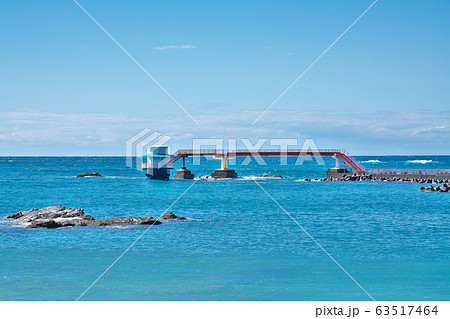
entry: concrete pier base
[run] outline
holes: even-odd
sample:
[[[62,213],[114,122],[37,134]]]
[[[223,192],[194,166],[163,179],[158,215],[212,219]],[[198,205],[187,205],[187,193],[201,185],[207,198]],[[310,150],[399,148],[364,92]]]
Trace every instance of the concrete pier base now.
[[[334,167],[336,168],[330,168],[327,172],[327,178],[340,178],[345,174],[350,174],[352,173],[348,170],[344,168],[338,168]]]
[[[237,174],[234,170],[230,169],[217,169],[210,175],[214,178],[237,178]]]
[[[149,179],[156,180],[165,180],[165,181],[169,180],[170,174],[167,168],[161,168],[159,169],[147,169],[147,173],[145,174]]]
[[[174,179],[179,179],[190,180],[194,179],[194,174],[191,173],[191,171],[186,169],[187,168],[183,168],[181,169],[176,171],[175,174]]]

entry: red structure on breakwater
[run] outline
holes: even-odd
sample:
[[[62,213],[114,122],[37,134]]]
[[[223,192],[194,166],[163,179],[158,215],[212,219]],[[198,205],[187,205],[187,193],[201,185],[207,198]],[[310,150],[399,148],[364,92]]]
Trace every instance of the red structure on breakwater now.
[[[311,149],[307,150],[295,149],[289,149],[285,151],[274,149],[268,149],[250,150],[246,149],[228,150],[203,150],[181,149],[174,153],[169,163],[173,163],[181,158],[185,158],[191,156],[218,156],[227,158],[241,156],[274,156],[278,157],[285,156],[326,156],[337,157],[340,159],[357,173],[362,173],[368,170],[344,149]]]
[[[349,153],[344,149],[290,149],[286,150],[272,149],[260,149],[256,150],[242,149],[231,150],[217,149],[206,149],[202,150],[186,149],[180,149],[172,155],[173,157],[169,160],[169,164],[173,164],[180,159],[184,160],[182,169],[174,176],[183,179],[183,176],[194,177],[185,166],[185,158],[196,156],[212,156],[222,160],[222,165],[220,170],[216,170],[217,177],[236,177],[233,170],[228,169],[228,159],[240,156],[261,156],[259,157],[272,156],[278,157],[285,156],[330,156],[336,159],[336,167],[332,169],[334,173],[344,174],[350,171],[340,167],[340,159],[356,174],[368,174],[392,176],[443,176],[447,177],[450,176],[450,170],[440,169],[368,169],[364,166]],[[227,171],[232,175],[227,175]]]

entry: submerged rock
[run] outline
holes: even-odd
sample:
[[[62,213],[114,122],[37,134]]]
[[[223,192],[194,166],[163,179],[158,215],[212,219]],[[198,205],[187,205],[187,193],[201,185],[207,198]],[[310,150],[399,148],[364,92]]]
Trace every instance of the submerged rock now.
[[[98,226],[121,225],[156,225],[161,224],[160,220],[185,220],[186,218],[177,216],[172,213],[168,213],[157,219],[149,216],[137,217],[122,217],[96,220],[90,215],[85,214],[83,209],[73,208],[69,208],[59,205],[55,205],[39,209],[32,209],[28,211],[21,211],[7,216],[8,219],[12,219],[18,221],[22,226],[30,228],[55,228],[73,226]]]
[[[85,173],[82,173],[76,176],[79,177],[102,177],[102,175],[100,173],[96,172],[89,172]]]

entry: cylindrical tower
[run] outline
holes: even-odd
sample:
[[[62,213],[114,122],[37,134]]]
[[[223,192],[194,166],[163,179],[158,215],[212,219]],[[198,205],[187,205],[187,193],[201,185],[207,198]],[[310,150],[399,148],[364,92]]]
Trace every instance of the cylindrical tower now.
[[[169,150],[168,146],[153,145],[147,149],[147,153],[144,157],[144,167],[147,171],[146,176],[151,179],[162,180],[169,180],[170,174],[169,169],[173,169],[172,164],[169,164],[169,160],[171,156],[169,154]]]

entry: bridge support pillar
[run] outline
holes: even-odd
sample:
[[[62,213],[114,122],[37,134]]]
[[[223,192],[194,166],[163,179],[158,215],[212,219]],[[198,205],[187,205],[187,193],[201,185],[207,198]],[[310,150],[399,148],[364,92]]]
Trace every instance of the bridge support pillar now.
[[[336,169],[340,169],[341,168],[340,163],[340,157],[336,154],[334,154],[333,157],[334,158],[336,162],[336,166],[335,167]]]
[[[237,178],[237,173],[233,170],[228,168],[228,158],[227,156],[219,155],[215,155],[214,158],[222,160],[221,161],[221,169],[217,169],[210,175],[214,178]]]
[[[176,171],[175,174],[174,179],[187,179],[191,180],[194,179],[194,174],[191,173],[191,171],[186,169],[185,164],[185,158],[183,155],[182,161],[183,159],[183,164],[181,169]]]

